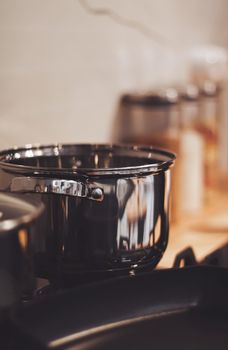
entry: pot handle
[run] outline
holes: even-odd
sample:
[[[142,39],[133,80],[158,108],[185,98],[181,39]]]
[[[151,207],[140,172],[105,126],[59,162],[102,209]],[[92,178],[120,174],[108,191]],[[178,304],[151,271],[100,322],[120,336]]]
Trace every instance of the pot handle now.
[[[18,193],[40,193],[53,194],[66,195],[76,197],[81,197],[86,198],[100,202],[104,200],[104,193],[103,189],[94,185],[90,183],[84,183],[80,181],[60,179],[56,179],[36,177],[16,177],[12,179],[10,186],[10,191]]]

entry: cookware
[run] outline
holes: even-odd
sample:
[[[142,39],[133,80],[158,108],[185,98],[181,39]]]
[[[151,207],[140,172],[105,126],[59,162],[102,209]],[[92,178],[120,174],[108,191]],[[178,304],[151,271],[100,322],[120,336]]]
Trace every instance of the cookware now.
[[[20,339],[24,349],[64,349],[73,350],[81,349],[85,350],[94,349],[139,349],[146,350],[153,349],[162,350],[171,349],[180,350],[184,349],[189,350],[195,349],[204,350],[226,350],[228,342],[228,269],[205,266],[198,266],[179,269],[157,270],[132,277],[123,277],[99,283],[79,287],[66,292],[41,299],[26,307],[15,310],[11,317],[12,322],[20,335]]]
[[[29,146],[0,152],[0,189],[4,191],[37,193],[46,206],[43,230],[36,241],[36,267],[37,275],[52,280],[60,279],[78,280],[88,275],[90,279],[122,273],[131,273],[142,269],[154,267],[161,258],[167,244],[169,223],[168,216],[169,191],[170,187],[170,166],[174,163],[175,156],[169,152],[149,147],[110,145],[74,145]],[[73,279],[76,274],[78,279]]]
[[[22,297],[23,294],[32,293],[34,286],[33,255],[33,240],[38,233],[38,223],[37,219],[41,214],[44,208],[42,202],[27,195],[5,194],[1,193],[0,196],[0,313]]]

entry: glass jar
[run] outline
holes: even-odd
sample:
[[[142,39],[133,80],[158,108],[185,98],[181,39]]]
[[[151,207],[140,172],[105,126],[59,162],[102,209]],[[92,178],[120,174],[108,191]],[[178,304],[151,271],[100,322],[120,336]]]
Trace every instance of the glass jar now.
[[[164,89],[159,89],[148,93],[126,94],[122,96],[119,103],[117,115],[115,120],[114,137],[115,142],[149,145],[160,147],[170,150],[178,155],[178,159],[180,154],[179,145],[179,98],[177,90],[174,88],[168,88]],[[179,180],[180,179],[179,172],[180,163],[178,160],[175,167],[173,170],[173,175],[171,187],[171,221],[177,221],[179,217],[181,202],[180,203]]]
[[[205,171],[204,181],[206,189],[206,198],[208,199],[213,192],[216,188],[218,184],[218,173],[216,170],[219,166],[219,130],[220,100],[220,90],[218,86],[214,82],[208,81],[204,83],[201,93],[200,114],[196,126],[196,128],[202,136],[204,140],[205,149],[204,154],[204,173]]]
[[[167,131],[170,136],[175,136],[177,132],[178,114],[178,94],[176,89],[171,88],[167,89],[162,89],[147,93],[127,94],[123,95],[120,100],[115,121],[114,141],[126,143],[136,143],[143,144],[147,143],[149,144],[162,134],[167,135]]]
[[[203,206],[204,192],[204,141],[202,136],[196,126],[199,119],[199,89],[194,85],[190,84],[183,87],[179,91],[181,100],[180,111],[180,156],[181,160],[180,165],[180,192],[181,210],[183,214],[187,213],[199,211]]]

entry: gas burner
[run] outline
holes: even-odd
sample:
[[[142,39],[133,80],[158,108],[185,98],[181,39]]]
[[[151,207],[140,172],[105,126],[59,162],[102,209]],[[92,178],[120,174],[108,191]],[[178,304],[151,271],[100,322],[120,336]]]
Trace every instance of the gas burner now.
[[[174,268],[178,268],[197,265],[201,265],[212,266],[217,267],[228,268],[228,244],[226,244],[207,255],[199,262],[197,262],[194,252],[194,250],[190,247],[187,248],[177,254],[173,265]]]

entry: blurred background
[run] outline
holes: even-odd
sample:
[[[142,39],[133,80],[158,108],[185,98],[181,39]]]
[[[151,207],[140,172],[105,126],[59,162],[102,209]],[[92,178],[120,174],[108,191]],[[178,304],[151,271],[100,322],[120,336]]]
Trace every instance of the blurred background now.
[[[173,172],[171,221],[179,223],[189,219],[189,230],[184,227],[174,228],[175,235],[171,236],[170,249],[184,247],[191,240],[201,254],[208,245],[221,244],[227,240],[228,223],[227,218],[227,209],[228,169],[228,26],[227,18],[228,0],[21,0],[0,0],[0,148],[31,143],[76,142],[129,142],[155,145],[175,151],[179,157]],[[194,219],[198,219],[196,232],[203,234],[194,235]],[[211,236],[211,230],[217,235]]]
[[[90,0],[86,1],[70,0],[0,0],[0,147],[38,142],[49,143],[54,141],[83,142],[105,142],[111,139],[113,121],[121,94],[134,90],[148,90],[164,84],[173,85],[187,80],[189,75],[189,55],[194,48],[209,45],[216,45],[224,48],[228,47],[228,31],[227,18],[228,2],[224,0],[189,0]]]

